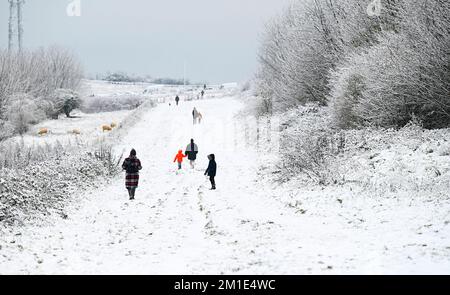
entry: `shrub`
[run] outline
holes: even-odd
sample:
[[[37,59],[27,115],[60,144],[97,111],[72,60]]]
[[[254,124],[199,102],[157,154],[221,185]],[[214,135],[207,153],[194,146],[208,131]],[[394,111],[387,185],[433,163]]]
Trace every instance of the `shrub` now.
[[[24,165],[22,169],[14,168],[0,168],[0,223],[7,225],[22,224],[30,220],[40,219],[53,213],[64,215],[65,208],[74,192],[91,187],[96,187],[98,178],[110,175],[109,168],[105,162],[83,147],[76,148],[60,145],[56,145],[48,148],[51,153],[43,154],[42,152],[47,147],[35,147],[31,149],[25,148],[33,157],[40,157],[39,161],[33,160],[27,156],[19,156],[25,161],[15,167]]]
[[[56,117],[60,114],[64,114],[68,117],[70,117],[70,113],[75,109],[81,107],[81,100],[78,93],[72,90],[68,89],[56,89],[50,97],[50,101],[53,107],[53,113],[52,117]]]
[[[362,94],[365,88],[365,80],[361,75],[357,74],[350,74],[350,76],[345,75],[341,74],[338,78],[344,80],[335,81],[335,85],[340,84],[346,85],[340,88],[336,89],[334,95],[340,99],[333,101],[332,105],[334,108],[334,113],[335,121],[338,127],[344,129],[357,127],[360,121],[356,113],[355,108],[360,100],[361,100]]]
[[[110,176],[115,176],[121,172],[121,162],[123,158],[123,154],[119,157],[113,152],[113,148],[112,145],[103,142],[99,144],[94,153],[95,157],[104,164]]]
[[[10,137],[14,134],[14,126],[8,121],[0,119],[0,142]]]
[[[306,176],[311,180],[319,184],[328,184],[339,180],[339,172],[333,164],[336,156],[343,151],[345,144],[345,138],[343,134],[332,129],[328,109],[312,105],[301,107],[292,110],[283,116],[285,120],[283,124],[285,128],[281,132],[281,144],[280,148],[281,154],[280,161],[278,165],[282,172],[280,181],[288,180],[300,174]]]
[[[82,107],[82,111],[89,113],[108,112],[124,110],[130,110],[138,108],[147,98],[143,96],[135,95],[117,95],[119,96],[103,97],[90,97],[84,98]]]
[[[106,142],[82,143],[77,141],[64,144],[57,142],[53,144],[27,145],[23,140],[17,141],[10,140],[0,144],[0,223],[11,224],[21,224],[30,219],[38,218],[53,213],[63,214],[65,207],[74,193],[89,187],[97,187],[98,178],[116,176],[121,170],[119,166],[122,158],[115,154],[110,143]]]
[[[8,120],[13,127],[13,132],[16,133],[22,134],[27,131],[30,124],[34,124],[38,122],[43,119],[45,115],[37,106],[34,99],[30,95],[24,94],[17,94],[10,97],[7,115]]]

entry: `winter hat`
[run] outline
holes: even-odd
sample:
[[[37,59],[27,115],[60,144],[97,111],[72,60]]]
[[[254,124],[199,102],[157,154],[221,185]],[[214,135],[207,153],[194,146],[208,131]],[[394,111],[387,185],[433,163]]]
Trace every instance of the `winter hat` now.
[[[130,153],[131,156],[136,156],[136,150],[134,149],[132,149]]]

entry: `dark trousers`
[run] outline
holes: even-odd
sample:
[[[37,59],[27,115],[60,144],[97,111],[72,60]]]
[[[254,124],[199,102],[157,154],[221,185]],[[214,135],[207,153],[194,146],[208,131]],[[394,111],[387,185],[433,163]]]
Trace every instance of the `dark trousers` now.
[[[215,177],[214,176],[210,176],[210,181],[213,189],[214,188],[216,187],[215,181]]]
[[[136,197],[135,196],[135,194],[136,188],[128,188],[129,197],[132,198]]]

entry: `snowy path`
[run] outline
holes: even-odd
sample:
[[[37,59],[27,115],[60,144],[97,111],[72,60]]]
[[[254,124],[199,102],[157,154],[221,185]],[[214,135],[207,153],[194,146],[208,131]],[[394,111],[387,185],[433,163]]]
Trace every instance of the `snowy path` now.
[[[383,244],[376,241],[372,234],[326,216],[317,216],[299,213],[296,209],[289,208],[274,199],[271,192],[256,181],[258,166],[258,152],[242,143],[243,132],[233,120],[233,115],[243,107],[238,101],[227,99],[198,101],[195,105],[204,116],[204,124],[193,126],[190,114],[195,103],[189,101],[177,108],[161,105],[147,113],[131,131],[117,150],[136,148],[143,165],[140,184],[135,201],[128,201],[122,178],[90,195],[71,212],[67,220],[58,220],[54,226],[23,228],[19,234],[0,238],[0,273],[66,274],[283,274],[384,273],[386,265],[403,265],[395,260],[398,256],[385,256]],[[178,149],[184,149],[192,136],[200,148],[196,170],[191,170],[185,161],[182,173],[177,174],[173,158]],[[209,183],[203,175],[209,153],[215,153],[218,161],[217,191],[209,192]],[[406,268],[414,271],[414,266],[410,265]]]

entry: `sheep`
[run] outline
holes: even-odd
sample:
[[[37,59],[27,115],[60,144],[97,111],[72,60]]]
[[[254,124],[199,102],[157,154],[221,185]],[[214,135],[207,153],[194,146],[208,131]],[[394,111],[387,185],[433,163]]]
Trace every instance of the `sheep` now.
[[[76,135],[80,135],[81,133],[82,132],[78,129],[73,129],[71,133]]]
[[[113,123],[110,124],[110,127],[113,128],[117,127],[117,124],[113,122]]]
[[[107,125],[103,125],[102,128],[103,133],[105,131],[112,131],[112,130],[111,126]]]
[[[41,136],[49,133],[49,130],[46,128],[40,128],[38,132],[38,136],[39,135]]]

